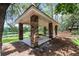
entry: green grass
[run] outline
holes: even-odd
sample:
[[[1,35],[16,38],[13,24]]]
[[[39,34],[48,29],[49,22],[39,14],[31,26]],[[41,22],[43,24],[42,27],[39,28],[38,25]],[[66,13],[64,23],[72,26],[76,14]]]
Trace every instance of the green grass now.
[[[2,42],[5,43],[9,43],[14,42],[19,40],[18,37],[19,36],[14,36],[16,37],[7,37],[2,39]]]
[[[79,46],[79,38],[72,40],[72,43],[78,46]]]
[[[10,36],[3,38],[2,37],[2,42],[5,43],[9,43],[19,41],[19,37],[18,34],[14,34],[14,36]],[[27,32],[25,33],[24,33],[23,37],[25,38],[29,38],[29,34],[31,33]]]
[[[30,36],[30,32],[25,32],[23,36],[25,38],[29,38]]]

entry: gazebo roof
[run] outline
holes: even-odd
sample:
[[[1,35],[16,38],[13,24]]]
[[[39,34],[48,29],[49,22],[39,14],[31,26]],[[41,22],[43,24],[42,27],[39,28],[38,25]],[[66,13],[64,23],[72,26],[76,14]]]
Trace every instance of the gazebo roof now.
[[[25,11],[16,21],[16,23],[17,23],[30,24],[30,17],[33,15],[37,15],[39,18],[39,25],[42,26],[48,26],[48,23],[52,22],[54,25],[58,25],[59,23],[52,18],[51,18],[43,12],[37,8],[33,5],[32,5],[26,10]]]

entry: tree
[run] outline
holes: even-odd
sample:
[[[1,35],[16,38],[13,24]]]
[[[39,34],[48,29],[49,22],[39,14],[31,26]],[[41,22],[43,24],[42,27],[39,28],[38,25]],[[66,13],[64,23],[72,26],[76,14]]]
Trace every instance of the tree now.
[[[79,10],[78,6],[76,5],[78,4],[73,3],[75,4],[71,3],[61,3],[57,5],[55,11],[55,13],[63,15],[62,16],[62,20],[61,25],[62,25],[64,18],[63,20],[63,16],[64,14],[68,15],[72,15],[68,18],[70,19],[66,19],[68,20],[66,21],[71,20],[71,21],[67,23],[72,25],[67,26],[69,27],[70,26],[72,30],[75,23],[74,24],[75,20],[77,22],[78,21],[78,17],[75,17],[78,15],[77,11]],[[64,25],[63,24],[63,26],[64,26]],[[76,16],[75,16],[75,15],[76,15]]]
[[[5,19],[8,26],[10,27],[11,31],[17,32],[17,27],[15,26],[15,22],[17,18],[21,15],[22,15],[23,12],[28,8],[30,4],[26,3],[28,4],[23,3],[25,4],[19,3],[17,4],[13,3],[15,4],[10,4],[9,8],[7,10],[6,18]]]
[[[57,5],[55,11],[55,13],[67,14],[70,13],[68,14],[72,14],[76,11],[74,10],[78,10],[78,7],[76,5],[78,4],[72,3],[60,3],[58,4]]]
[[[38,8],[39,8],[39,7],[41,3],[32,3],[32,5],[33,5]]]
[[[0,47],[1,49],[2,41],[2,36],[4,24],[5,19],[4,21],[5,18],[6,12],[6,11],[10,4],[9,4],[3,3],[5,4],[0,4]]]
[[[53,4],[51,3],[52,4],[46,3],[42,3],[39,5],[39,9],[48,15],[48,16],[53,17],[53,10],[54,12],[53,8]]]

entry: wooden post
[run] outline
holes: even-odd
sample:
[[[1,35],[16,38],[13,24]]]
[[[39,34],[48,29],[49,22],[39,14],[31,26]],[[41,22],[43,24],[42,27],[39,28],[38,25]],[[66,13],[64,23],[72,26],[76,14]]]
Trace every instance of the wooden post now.
[[[51,38],[53,38],[53,24],[51,23],[49,23],[49,38],[53,39]]]
[[[34,15],[32,15],[30,20],[31,28],[31,41],[32,47],[34,47],[38,46],[38,16]]]
[[[21,23],[19,23],[19,40],[23,40],[23,24]]]
[[[57,35],[58,26],[56,24],[55,27],[55,35]]]
[[[44,34],[46,37],[46,27],[44,27]]]

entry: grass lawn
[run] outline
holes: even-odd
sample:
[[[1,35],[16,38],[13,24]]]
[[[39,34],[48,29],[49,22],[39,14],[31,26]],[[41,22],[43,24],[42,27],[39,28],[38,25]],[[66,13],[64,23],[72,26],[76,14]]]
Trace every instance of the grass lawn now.
[[[7,37],[2,39],[2,42],[5,43],[9,43],[14,42],[19,40],[18,37],[19,36],[14,36],[16,37]]]
[[[72,40],[73,44],[74,44],[78,46],[79,46],[79,38]]]
[[[19,41],[19,37],[18,34],[8,34],[11,36],[4,37],[2,38],[2,42],[5,43],[9,43]],[[26,38],[30,38],[30,32],[25,32],[23,35],[24,40]],[[42,32],[38,32],[42,34],[44,33]]]
[[[18,34],[13,35],[15,36],[9,36],[2,39],[2,42],[5,43],[9,43],[19,41],[19,37]],[[25,33],[24,33],[23,37],[25,38],[29,38],[29,34],[31,33],[27,32]]]

